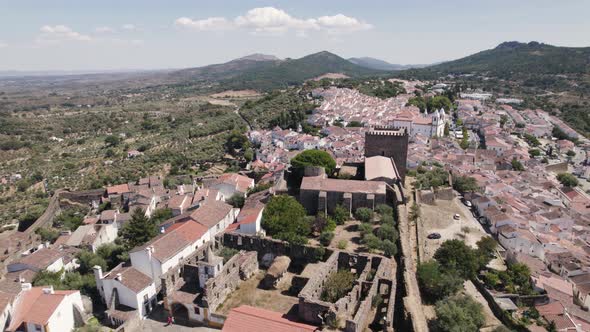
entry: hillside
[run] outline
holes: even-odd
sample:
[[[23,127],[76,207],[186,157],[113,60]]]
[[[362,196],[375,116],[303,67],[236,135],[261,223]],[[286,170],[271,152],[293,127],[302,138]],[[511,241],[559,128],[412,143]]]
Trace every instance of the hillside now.
[[[514,75],[518,76],[534,74],[539,75],[552,75],[585,74],[590,73],[590,47],[581,48],[559,47],[536,42],[525,43],[515,42],[505,42],[492,49],[483,51],[457,60],[446,62],[426,68],[410,70],[405,73],[423,77],[427,76],[453,74],[467,74],[471,73],[482,74],[504,78],[513,78]]]
[[[194,80],[198,81],[205,80],[223,80],[231,78],[245,71],[252,70],[256,71],[271,66],[275,63],[280,62],[281,60],[271,55],[253,54],[241,58],[235,59],[225,63],[209,65],[201,67],[183,69],[172,72],[168,74],[168,78],[175,80]]]
[[[392,64],[386,61],[379,59],[368,57],[354,57],[347,60],[362,67],[371,69],[389,71],[395,71],[408,69],[415,68],[422,68],[430,65],[410,64],[411,65]]]
[[[198,68],[187,69],[178,71],[172,74],[179,78],[190,80],[212,80],[217,81],[226,89],[252,89],[264,91],[300,84],[305,81],[327,73],[340,73],[353,78],[379,74],[384,72],[359,66],[329,52],[324,51],[296,59],[277,60],[273,57],[257,55],[253,60],[251,56],[234,60],[226,63]]]

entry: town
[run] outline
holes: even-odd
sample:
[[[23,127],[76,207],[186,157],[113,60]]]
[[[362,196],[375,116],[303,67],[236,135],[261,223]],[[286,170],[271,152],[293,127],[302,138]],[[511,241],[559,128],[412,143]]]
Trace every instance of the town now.
[[[558,331],[577,328],[590,329],[590,298],[587,239],[590,198],[585,191],[590,168],[587,158],[588,141],[560,120],[540,109],[516,111],[510,104],[473,93],[458,94],[451,102],[446,96],[453,84],[398,80],[407,92],[385,99],[368,96],[353,89],[332,86],[313,89],[309,96],[317,106],[305,121],[318,129],[314,134],[277,126],[269,130],[254,129],[245,133],[242,141],[256,148],[253,159],[237,172],[201,178],[179,177],[174,181],[154,176],[85,191],[56,191],[45,213],[21,231],[12,232],[2,240],[4,275],[0,283],[3,311],[1,324],[9,331],[32,330],[68,330],[85,325],[96,310],[105,312],[100,323],[117,330],[154,329],[162,322],[235,331],[245,324],[276,326],[280,330],[393,330],[394,325],[420,330],[436,317],[431,302],[459,291],[481,306],[484,326],[513,328],[525,324],[531,331],[553,323]],[[485,256],[472,271],[442,255],[466,255],[472,249]],[[437,100],[442,103],[430,109],[419,100]],[[54,235],[46,226],[66,224]],[[449,276],[444,264],[452,264],[455,275]],[[141,158],[141,152],[130,151],[127,158]]]

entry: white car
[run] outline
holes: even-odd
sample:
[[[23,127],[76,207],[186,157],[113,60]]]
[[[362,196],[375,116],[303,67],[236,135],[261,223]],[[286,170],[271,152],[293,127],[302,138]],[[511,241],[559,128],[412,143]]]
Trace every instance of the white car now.
[[[470,208],[472,207],[472,203],[469,201],[465,201],[465,205]]]
[[[460,215],[458,214],[454,214],[453,219],[455,220],[459,220],[460,219]]]

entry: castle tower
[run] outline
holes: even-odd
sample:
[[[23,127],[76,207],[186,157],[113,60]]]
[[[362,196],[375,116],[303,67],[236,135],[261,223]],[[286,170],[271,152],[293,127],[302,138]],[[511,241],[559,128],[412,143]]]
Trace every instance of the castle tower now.
[[[385,127],[375,127],[365,133],[365,157],[382,156],[393,158],[394,161],[402,179],[404,182],[407,165],[408,133],[405,128]]]

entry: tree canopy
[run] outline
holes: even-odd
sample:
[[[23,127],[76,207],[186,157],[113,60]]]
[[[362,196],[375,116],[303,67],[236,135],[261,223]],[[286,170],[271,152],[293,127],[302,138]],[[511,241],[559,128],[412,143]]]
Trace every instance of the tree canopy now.
[[[121,230],[121,237],[129,249],[143,244],[147,242],[158,234],[158,227],[154,221],[146,217],[142,209],[136,208],[132,213],[132,218],[129,222],[125,224]]]
[[[568,187],[576,187],[579,183],[577,178],[573,175],[569,173],[561,173],[557,175],[557,179],[563,186]]]
[[[459,295],[457,296],[450,297],[436,303],[435,309],[437,318],[436,323],[437,328],[441,331],[450,332],[477,331],[485,324],[485,318],[483,314],[483,307],[481,304],[470,297],[465,295]]]
[[[420,289],[428,300],[433,301],[439,300],[456,293],[462,288],[463,283],[463,279],[458,276],[453,272],[443,272],[439,263],[433,260],[420,264],[417,271],[417,277],[420,284]]]
[[[479,268],[480,263],[475,250],[468,246],[462,241],[454,239],[445,241],[435,253],[434,257],[440,264],[444,272],[445,271],[456,271],[460,277],[467,279],[475,275]]]
[[[276,238],[284,240],[293,243],[302,244],[307,243],[307,237],[311,231],[311,227],[309,223],[305,218],[306,212],[303,206],[293,197],[286,195],[278,195],[271,198],[266,207],[263,213],[262,223],[264,228],[268,234]]]
[[[291,161],[291,165],[295,168],[302,169],[306,166],[318,166],[323,167],[328,175],[332,174],[334,172],[336,165],[335,161],[328,152],[320,150],[307,150],[300,153],[295,157]]]

